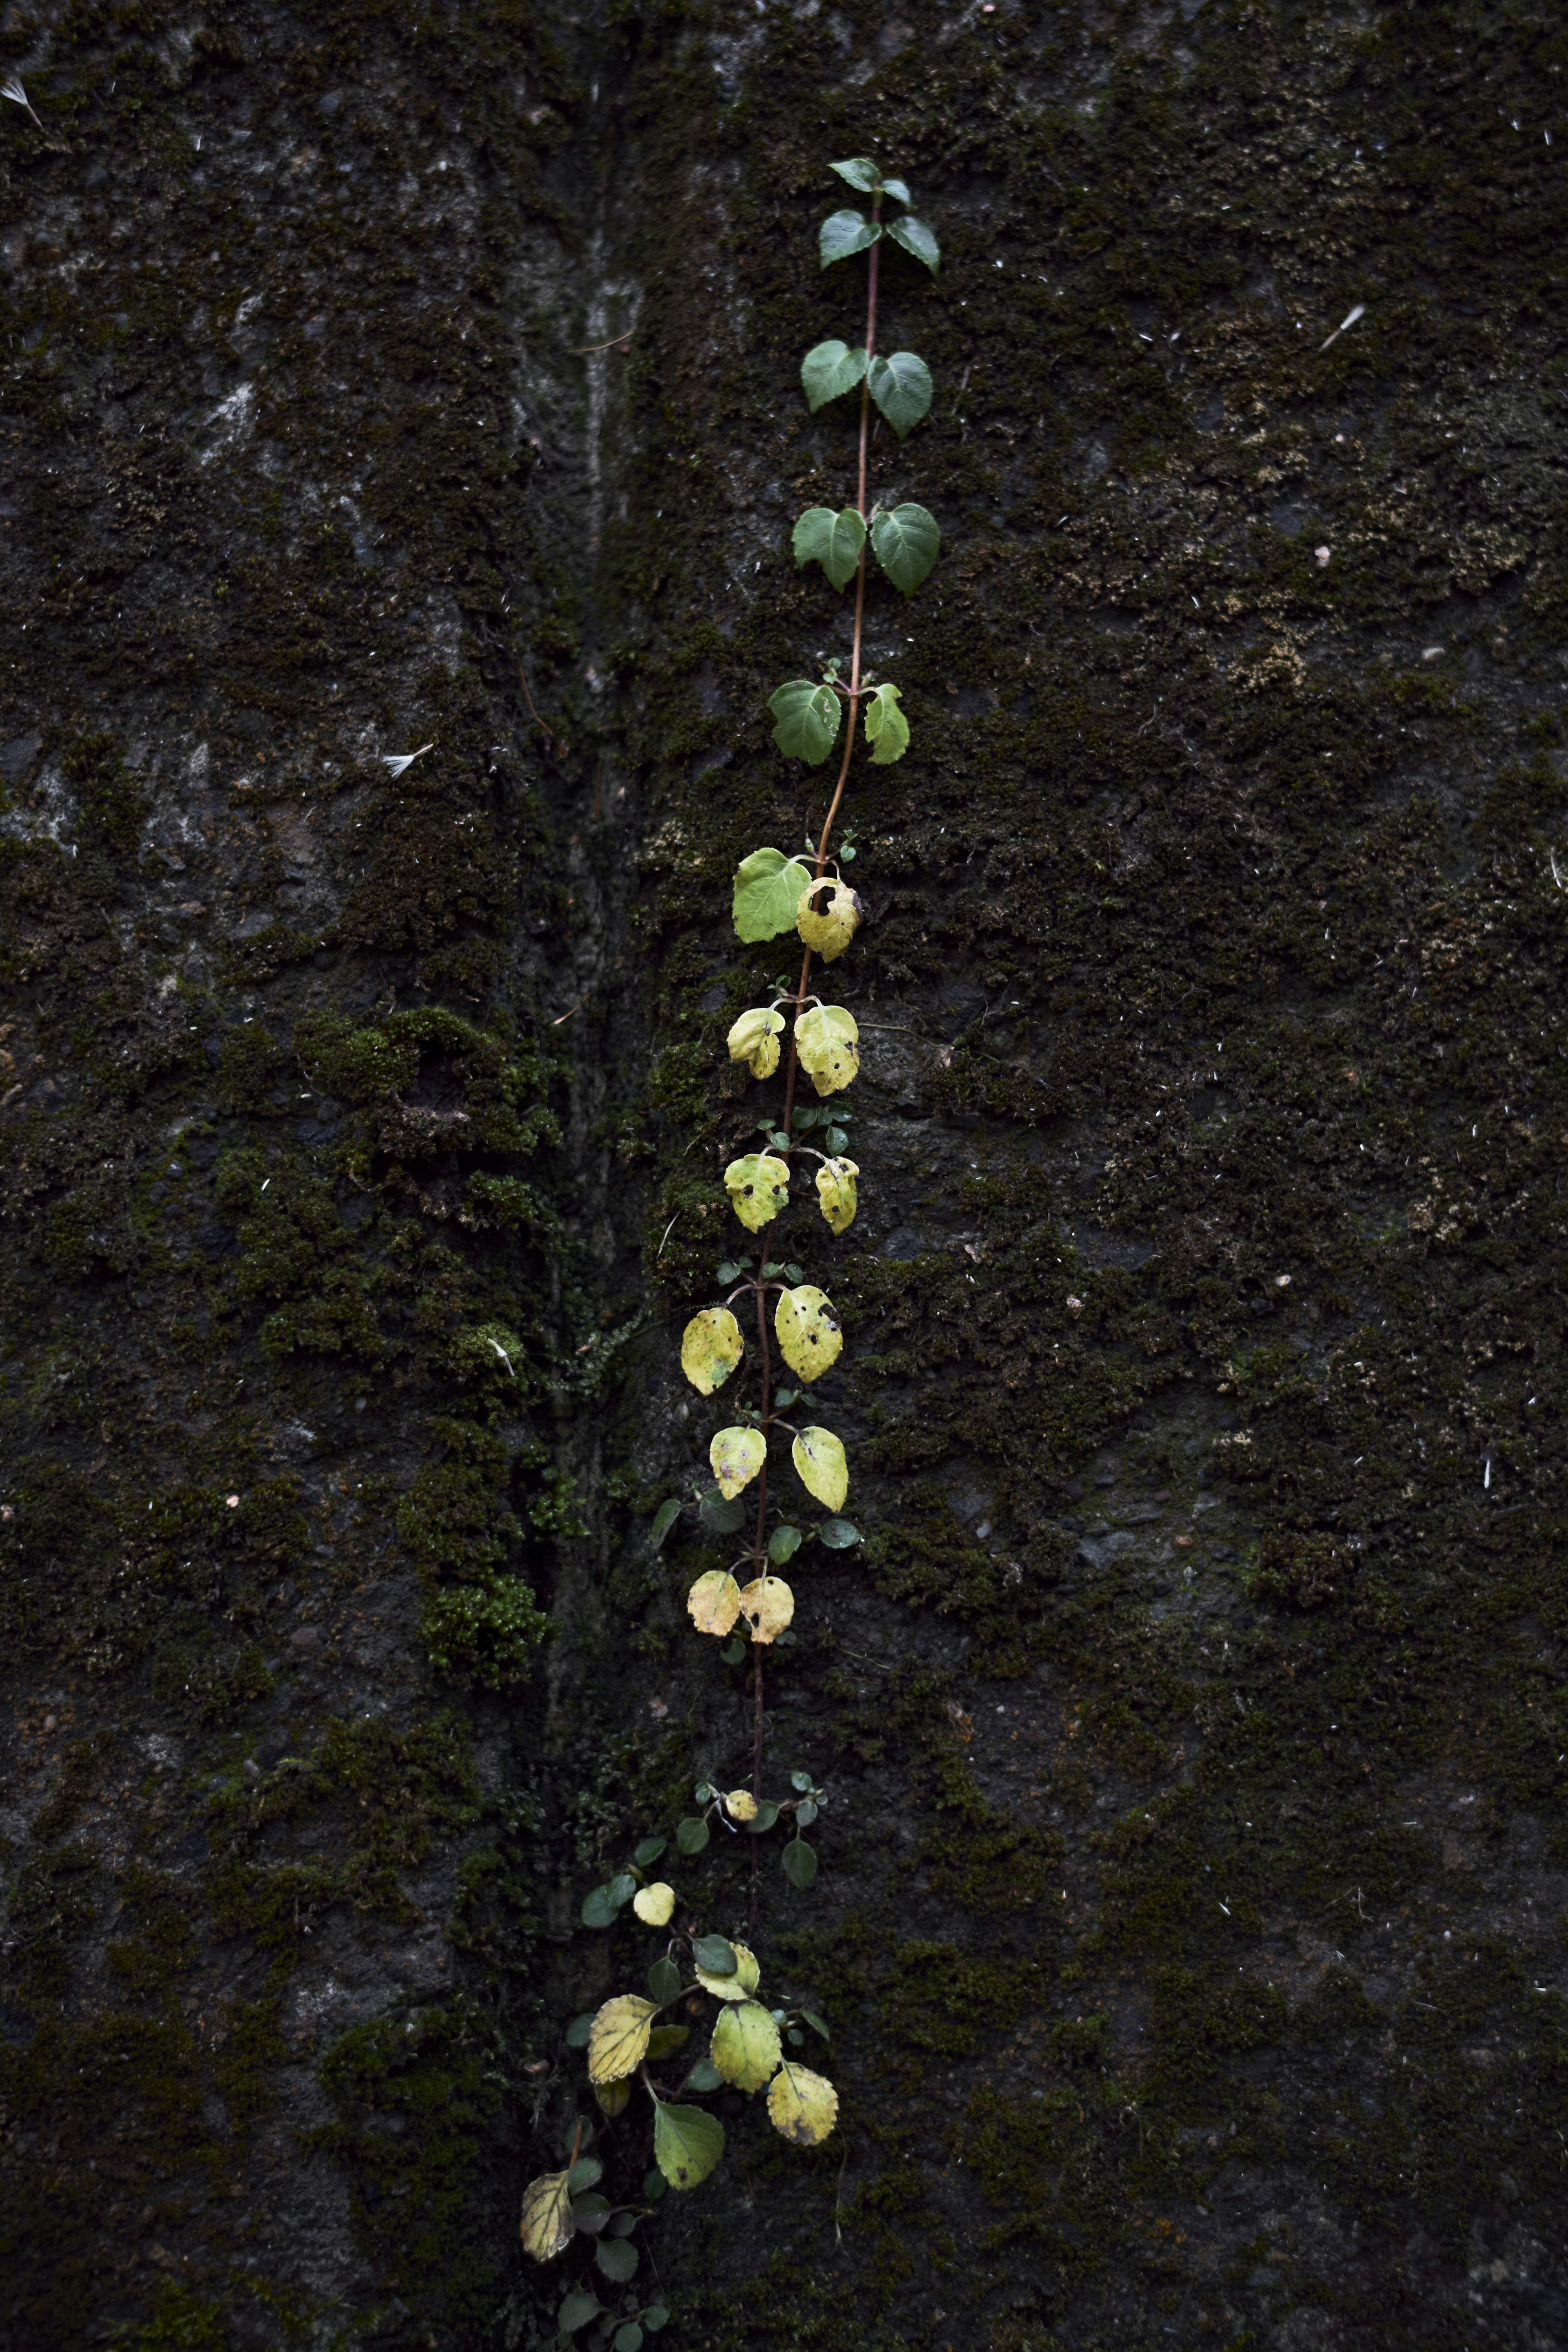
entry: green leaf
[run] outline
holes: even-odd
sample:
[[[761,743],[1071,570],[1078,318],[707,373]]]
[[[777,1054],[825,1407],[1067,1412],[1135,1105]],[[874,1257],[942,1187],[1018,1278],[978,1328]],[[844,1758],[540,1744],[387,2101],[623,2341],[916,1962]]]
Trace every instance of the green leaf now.
[[[799,1392],[791,1389],[781,1389],[775,1392],[773,1402],[775,1409],[782,1411],[789,1409],[796,1400]],[[789,1279],[796,1281],[802,1278],[802,1270],[794,1266],[787,1266],[784,1271]]]
[[[818,507],[805,511],[795,527],[792,543],[797,566],[819,561],[836,590],[842,591],[856,572],[866,536],[866,525],[857,509],[846,508],[836,514],[831,509]]]
[[[668,2185],[662,2173],[655,2166],[646,2173],[642,2186],[642,2195],[648,2200],[656,2200],[666,2192]]]
[[[724,2132],[718,2119],[703,2109],[660,2103],[655,2112],[654,2153],[658,2165],[673,2189],[692,2189],[711,2173],[723,2153]]]
[[[738,1967],[738,1959],[733,1948],[726,1938],[714,1935],[693,1939],[693,1955],[697,1966],[711,1974],[721,1976],[734,1975]]]
[[[742,1663],[746,1654],[746,1643],[738,1636],[726,1643],[720,1653],[721,1663],[732,1667]]]
[[[883,180],[881,184],[882,192],[885,195],[907,205],[912,201],[907,184],[900,177]]]
[[[564,2040],[567,2046],[573,2048],[586,2048],[591,2036],[595,2012],[585,2012],[574,2017],[566,2028]]]
[[[659,2332],[668,2322],[669,2315],[668,2308],[661,2305],[654,2305],[646,2310],[643,2315],[643,2324],[649,2332]]]
[[[742,1527],[747,1515],[747,1503],[741,1497],[726,1501],[715,1487],[709,1496],[704,1496],[700,1506],[699,1516],[703,1528],[710,1533],[724,1535],[732,1534]]]
[[[814,1785],[813,1777],[809,1772],[798,1769],[792,1771],[790,1777],[791,1786],[798,1792],[808,1792]]]
[[[822,223],[819,232],[819,255],[821,267],[825,268],[868,247],[878,240],[882,231],[858,211],[847,207],[835,213]]]
[[[867,701],[865,715],[865,735],[873,747],[872,764],[889,765],[901,757],[910,745],[909,723],[900,709],[900,689],[889,682],[877,686]]]
[[[701,1852],[710,1841],[708,1822],[700,1817],[686,1817],[678,1823],[676,1833],[677,1846],[682,1854],[689,1857]]]
[[[800,1892],[809,1888],[817,1874],[818,1864],[815,1851],[801,1838],[797,1837],[785,1843],[781,1859],[784,1872],[793,1885]]]
[[[605,2227],[614,2210],[607,2197],[591,2190],[574,2201],[573,2217],[576,2228],[585,2234],[596,2234]]]
[[[643,2329],[635,2322],[628,2322],[620,2326],[616,2332],[613,2340],[615,2352],[640,2352],[644,2340]]]
[[[578,2292],[565,2296],[558,2313],[558,2326],[568,2334],[574,2333],[596,2315],[602,2307],[595,2295],[589,2293]]]
[[[696,2063],[688,2075],[685,2087],[698,2093],[710,2093],[722,2087],[724,2080],[708,2058],[704,2057]]]
[[[788,2029],[787,2039],[792,2045],[797,2047],[805,2047],[805,2035],[799,2029],[792,2027]]]
[[[683,1506],[680,1497],[670,1497],[660,1505],[652,1522],[651,1539],[656,1549],[661,1546],[664,1539],[679,1517]]]
[[[758,942],[794,929],[799,896],[811,881],[810,869],[771,846],[753,852],[741,862],[733,878],[733,919],[737,934],[743,942]],[[826,691],[800,681],[802,691],[809,695]],[[837,697],[830,697],[835,709],[833,734],[837,733]],[[826,756],[826,750],[816,755],[818,760]],[[781,696],[792,690],[786,688],[779,689]]]
[[[814,1800],[808,1797],[802,1800],[796,1807],[795,1819],[797,1830],[803,1830],[812,1825],[818,1817],[818,1807]]]
[[[594,1889],[584,1897],[580,1913],[582,1924],[592,1928],[605,1928],[614,1926],[621,1910],[635,1892],[636,1881],[627,1874],[622,1873],[611,1881]]]
[[[933,517],[919,503],[908,502],[875,516],[871,528],[873,548],[879,563],[895,586],[907,596],[924,580],[932,568],[940,548],[941,531]]]
[[[770,696],[768,707],[776,721],[773,735],[776,747],[784,754],[815,765],[826,761],[837,740],[841,719],[840,699],[831,688],[805,679],[786,681]],[[800,892],[810,885],[810,870],[796,866],[801,877],[789,909],[789,928],[793,928]],[[781,922],[756,937],[771,936],[786,927]]]
[[[638,2266],[637,2250],[625,2240],[600,2238],[595,2244],[595,2264],[605,2275],[617,2284],[626,2284],[634,2277]]]
[[[777,1822],[779,1811],[777,1802],[765,1800],[760,1803],[756,1816],[743,1824],[746,1833],[756,1834],[771,1829]]]
[[[859,1532],[853,1524],[840,1517],[832,1517],[824,1522],[817,1531],[820,1539],[827,1549],[836,1549],[851,1548],[861,1540]]]
[[[689,2038],[690,2027],[683,2025],[668,2025],[656,2028],[650,2032],[647,2055],[650,2061],[662,2060],[682,2048]]]
[[[634,1860],[641,1867],[648,1866],[664,1853],[668,1846],[668,1840],[661,1836],[655,1836],[640,1841],[634,1852]]]
[[[888,233],[893,240],[921,261],[934,274],[939,267],[941,256],[938,241],[926,224],[906,215],[888,222]]]
[[[598,2159],[588,2157],[581,2158],[571,2167],[567,2174],[568,2193],[575,2200],[584,2191],[594,2189],[602,2178],[603,2165]]]
[[[793,1263],[785,1264],[784,1271],[786,1278],[793,1284],[799,1284],[804,1281],[804,1268]]]
[[[827,1129],[825,1139],[828,1151],[836,1155],[843,1151],[847,1147],[847,1138],[846,1130],[840,1126],[833,1126]]]
[[[865,194],[875,194],[883,184],[876,164],[865,157],[831,162],[830,168],[858,192]]]
[[[927,364],[912,352],[898,352],[887,356],[879,355],[871,364],[869,382],[871,398],[900,440],[930,412],[932,397],[932,383]]]
[[[800,2013],[805,2022],[824,2040],[831,2040],[828,2028],[820,2015],[808,2010],[802,2010]]]
[[[838,339],[830,339],[815,346],[804,358],[801,366],[802,383],[812,414],[828,401],[857,386],[866,375],[868,362],[864,347],[849,347]]]
[[[747,1272],[752,1263],[752,1259],[748,1256],[737,1260],[728,1261],[721,1265],[717,1271],[716,1279],[721,1284],[732,1282]],[[766,1126],[769,1122],[763,1121],[758,1124]]]
[[[783,1565],[798,1550],[803,1540],[801,1529],[790,1525],[781,1525],[773,1530],[769,1541],[768,1556],[773,1565]]]
[[[678,1997],[681,1989],[682,1979],[679,1969],[668,1956],[662,1956],[650,1966],[647,1979],[650,1995],[661,2009]]]

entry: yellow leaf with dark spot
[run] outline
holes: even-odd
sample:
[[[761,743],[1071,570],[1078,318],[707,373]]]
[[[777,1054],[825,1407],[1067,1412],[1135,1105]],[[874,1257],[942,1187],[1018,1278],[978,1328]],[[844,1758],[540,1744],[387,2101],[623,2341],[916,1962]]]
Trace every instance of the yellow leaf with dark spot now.
[[[781,1292],[775,1307],[775,1333],[786,1362],[798,1378],[808,1382],[816,1379],[836,1363],[843,1347],[842,1334],[826,1294],[817,1286],[806,1284]]]
[[[731,1163],[725,1171],[724,1182],[735,1213],[747,1230],[755,1234],[788,1203],[789,1168],[785,1161],[767,1153],[747,1155]]]
[[[826,1160],[818,1169],[816,1178],[822,1214],[836,1235],[841,1235],[854,1220],[858,1207],[857,1181],[859,1171],[857,1163],[841,1157]]]
[[[829,2137],[838,2116],[838,2097],[830,2081],[805,2067],[784,2061],[767,2095],[770,2119],[784,2137],[803,2147],[816,2146]]]
[[[686,1325],[681,1345],[681,1367],[689,1382],[706,1396],[718,1390],[742,1358],[742,1345],[738,1324],[732,1314],[725,1307],[711,1307],[701,1311]]]
[[[657,2013],[657,2004],[642,1996],[627,1995],[613,1998],[602,2007],[594,2019],[588,2048],[588,2069],[591,2082],[601,2084],[629,2076],[642,2061],[647,2050],[651,2020]]]
[[[742,1588],[739,1598],[740,1614],[748,1621],[753,1642],[770,1644],[792,1622],[794,1611],[793,1590],[781,1579],[766,1575]]]
[[[802,1013],[795,1023],[795,1034],[799,1057],[819,1096],[828,1096],[847,1087],[858,1072],[858,1026],[852,1015],[842,1006],[817,1005]]]
[[[766,1458],[766,1444],[761,1431],[736,1425],[718,1432],[710,1445],[710,1462],[724,1498],[731,1499],[758,1475]]]
[[[740,1610],[740,1586],[728,1571],[710,1570],[698,1579],[690,1589],[688,1599],[689,1612],[698,1631],[721,1636],[730,1633]]]
[[[574,2231],[567,2172],[535,2179],[527,2185],[522,2196],[520,2235],[523,2251],[537,2262],[546,2262],[563,2250],[570,2242]]]
[[[862,920],[862,909],[858,896],[840,881],[837,884],[816,883],[801,894],[796,911],[796,929],[803,942],[826,962],[833,961],[847,948]]]
[[[729,1032],[727,1043],[731,1061],[746,1063],[754,1077],[764,1080],[776,1070],[780,1058],[780,1038],[784,1025],[783,1014],[767,1008],[751,1008],[742,1013]]]
[[[810,1426],[802,1431],[792,1445],[792,1457],[796,1470],[808,1492],[830,1511],[841,1510],[847,1496],[847,1460],[842,1444],[832,1433],[821,1427]]]
[[[726,1811],[737,1821],[747,1822],[756,1818],[759,1809],[757,1801],[749,1790],[738,1789],[727,1793],[724,1800]]]

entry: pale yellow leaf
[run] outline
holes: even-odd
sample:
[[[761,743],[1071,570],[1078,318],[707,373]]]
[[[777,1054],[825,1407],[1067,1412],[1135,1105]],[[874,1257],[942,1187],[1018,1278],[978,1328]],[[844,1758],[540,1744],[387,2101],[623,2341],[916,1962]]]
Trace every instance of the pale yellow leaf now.
[[[837,2091],[827,2079],[805,2067],[784,2061],[774,2077],[767,2098],[770,2119],[784,2137],[803,2147],[816,2146],[829,2136],[837,2120],[839,2105]]]
[[[632,2074],[647,2053],[651,2020],[657,2013],[657,2004],[642,1996],[626,1995],[613,1998],[602,2007],[594,2019],[588,2048],[588,2070],[591,2082],[603,2084]]]
[[[803,942],[826,962],[832,962],[847,948],[862,920],[862,909],[858,896],[840,881],[834,885],[817,882],[802,893],[796,908],[796,929]]]
[[[724,2010],[718,2018],[711,2037],[710,2053],[712,2063],[726,2081],[750,2094],[761,2088],[772,2078],[780,2062],[781,2042],[777,2024],[765,2008],[749,2000]]]
[[[539,2263],[546,2262],[563,2251],[572,2239],[574,2230],[568,2172],[537,2178],[526,2186],[521,2201],[520,2237],[524,2252]]]
[[[760,1964],[747,1947],[731,1938],[738,1967],[732,1975],[721,1976],[705,1970],[699,1965],[695,1969],[696,1977],[707,1991],[721,2000],[729,2001],[744,2000],[756,1990],[760,1979]]]
[[[689,1590],[687,1605],[697,1631],[722,1636],[730,1633],[740,1610],[740,1586],[728,1571],[710,1570],[700,1577]]]
[[[826,1096],[847,1087],[858,1072],[858,1024],[844,1007],[818,1005],[799,1015],[794,1029],[799,1057],[819,1096]]]
[[[847,1498],[848,1483],[845,1451],[841,1443],[831,1432],[817,1426],[807,1426],[793,1442],[792,1457],[796,1470],[808,1492],[830,1511],[841,1510]]]
[[[728,1034],[728,1049],[731,1061],[746,1063],[754,1077],[764,1080],[776,1070],[780,1058],[780,1038],[784,1026],[783,1015],[768,1008],[751,1008],[741,1014]]]
[[[753,1642],[770,1644],[790,1624],[795,1611],[792,1589],[781,1579],[765,1575],[740,1590],[740,1613],[749,1622]]]
[[[758,1232],[787,1205],[789,1175],[788,1163],[769,1153],[746,1155],[731,1163],[725,1171],[724,1182],[736,1214],[748,1232]]]
[[[683,1372],[690,1383],[706,1396],[718,1389],[741,1360],[742,1346],[739,1327],[733,1315],[722,1307],[702,1310],[689,1322],[683,1333],[680,1360]]]
[[[759,1809],[757,1801],[751,1792],[742,1788],[727,1792],[724,1801],[726,1811],[737,1821],[748,1822],[756,1818]]]
[[[836,1363],[843,1347],[842,1333],[826,1294],[817,1286],[806,1284],[780,1292],[775,1307],[775,1333],[786,1362],[798,1378],[808,1382],[816,1379]]]
[[[859,1171],[858,1165],[845,1157],[826,1160],[819,1168],[816,1179],[822,1214],[836,1235],[841,1235],[854,1220],[858,1205],[857,1181]]]
[[[710,1462],[724,1498],[731,1499],[760,1473],[766,1457],[766,1444],[762,1433],[754,1429],[737,1425],[719,1431],[710,1444]]]
[[[676,1899],[674,1890],[665,1882],[656,1882],[637,1890],[633,1898],[633,1908],[638,1917],[650,1926],[662,1927],[668,1924],[675,1910]]]

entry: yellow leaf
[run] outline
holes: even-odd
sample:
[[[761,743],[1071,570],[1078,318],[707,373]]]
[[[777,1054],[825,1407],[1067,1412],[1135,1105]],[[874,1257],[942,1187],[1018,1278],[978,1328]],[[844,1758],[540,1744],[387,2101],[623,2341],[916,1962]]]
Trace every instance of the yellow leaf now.
[[[589,2080],[597,2084],[629,2076],[641,2062],[647,2051],[651,2020],[657,2013],[657,2004],[642,1996],[627,1995],[613,1998],[602,2007],[594,2019],[588,2048]]]
[[[710,2042],[710,2062],[726,2081],[750,2094],[759,2089],[771,2079],[780,2063],[781,2042],[777,2024],[765,2008],[749,1999],[723,2011],[716,2021]]]
[[[710,1462],[725,1499],[731,1499],[758,1475],[766,1458],[766,1441],[758,1430],[737,1425],[719,1431],[710,1443]]]
[[[742,1013],[730,1031],[727,1043],[731,1061],[746,1063],[754,1077],[764,1080],[776,1070],[780,1058],[780,1038],[784,1026],[783,1015],[767,1008],[751,1008]]]
[[[747,1947],[731,1938],[731,1948],[736,1955],[737,1968],[731,1976],[720,1976],[696,1966],[696,1978],[709,1992],[724,2000],[742,2000],[756,1990],[760,1979],[760,1967],[755,1958]]]
[[[739,1822],[754,1822],[757,1817],[757,1801],[749,1789],[731,1789],[724,1801],[724,1811]]]
[[[843,1007],[818,1005],[803,1013],[795,1022],[795,1035],[801,1063],[807,1071],[819,1096],[826,1096],[848,1087],[858,1072],[858,1026],[852,1015]]]
[[[730,1633],[740,1612],[741,1589],[728,1571],[710,1570],[697,1580],[688,1594],[688,1610],[698,1631],[721,1636]]]
[[[801,894],[796,909],[796,929],[803,942],[826,962],[832,962],[848,947],[862,919],[862,909],[858,896],[840,881],[833,886],[816,882]]]
[[[789,1175],[787,1163],[769,1153],[747,1155],[731,1163],[725,1171],[724,1182],[736,1214],[747,1231],[756,1233],[787,1205]]]
[[[656,1882],[637,1890],[633,1899],[633,1907],[637,1916],[647,1924],[656,1927],[662,1927],[668,1924],[675,1909],[676,1898],[674,1891],[666,1882]]]
[[[630,2084],[626,2079],[594,2086],[594,2095],[604,2114],[610,2119],[616,2117],[626,2108],[630,2099]]]
[[[738,1324],[732,1314],[725,1307],[710,1307],[701,1311],[688,1323],[681,1342],[681,1368],[688,1380],[705,1396],[718,1389],[741,1360],[742,1345]]]
[[[784,2061],[767,2095],[770,2119],[784,2137],[803,2147],[816,2146],[830,2135],[838,2116],[837,2092],[827,2079],[805,2067]]]
[[[845,1452],[842,1444],[831,1432],[817,1426],[808,1426],[795,1439],[791,1455],[797,1472],[810,1494],[831,1511],[839,1511],[847,1499],[848,1483]]]
[[[822,1213],[836,1235],[841,1235],[854,1220],[858,1204],[857,1191],[858,1165],[845,1157],[826,1160],[819,1168],[815,1178]]]
[[[775,1333],[788,1367],[803,1381],[813,1381],[835,1364],[842,1349],[842,1334],[826,1295],[817,1286],[806,1284],[781,1292],[775,1307]]]
[[[742,1587],[739,1598],[739,1613],[750,1622],[753,1642],[770,1644],[791,1622],[795,1608],[792,1589],[781,1579],[766,1575]]]
[[[546,2262],[563,2251],[571,2241],[574,2229],[567,2172],[535,2179],[527,2185],[522,2196],[520,2233],[523,2251],[536,2262]]]

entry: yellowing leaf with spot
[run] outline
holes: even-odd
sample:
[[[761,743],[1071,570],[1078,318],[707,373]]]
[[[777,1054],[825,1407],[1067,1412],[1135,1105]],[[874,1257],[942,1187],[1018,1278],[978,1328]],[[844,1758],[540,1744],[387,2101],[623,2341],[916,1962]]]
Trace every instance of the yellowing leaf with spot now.
[[[786,1162],[768,1153],[747,1155],[731,1163],[725,1171],[724,1182],[735,1213],[746,1230],[756,1233],[775,1216],[788,1202],[789,1169]]]
[[[713,1307],[700,1311],[686,1326],[681,1343],[681,1368],[688,1380],[705,1396],[718,1390],[742,1358],[742,1346],[739,1327],[733,1315],[725,1307]]]
[[[761,2089],[773,2076],[780,2062],[781,2043],[778,2027],[768,2011],[754,2001],[746,2000],[727,2009],[718,2017],[710,2041],[710,2062],[726,2081],[748,2093]]]
[[[613,1998],[602,2007],[594,2019],[588,2048],[588,2070],[591,2082],[603,2084],[632,2074],[647,2052],[651,2020],[657,2013],[657,2004],[642,1996],[627,1995]]]
[[[735,1425],[718,1432],[710,1444],[710,1462],[724,1498],[731,1499],[758,1475],[766,1458],[766,1442],[759,1430]]]
[[[818,1005],[802,1013],[795,1023],[795,1033],[799,1057],[819,1096],[826,1097],[847,1087],[858,1073],[858,1024],[844,1007]]]
[[[523,2252],[538,2262],[547,2262],[563,2250],[570,2242],[574,2231],[568,2172],[537,2178],[527,2185],[522,2196],[520,2234]]]
[[[841,1235],[854,1220],[858,1207],[857,1181],[859,1171],[857,1163],[841,1157],[826,1160],[816,1171],[816,1181],[822,1214],[836,1235]]]
[[[727,1043],[731,1061],[746,1063],[754,1077],[764,1080],[776,1070],[780,1058],[780,1038],[784,1025],[783,1014],[767,1008],[751,1008],[742,1013],[729,1032]]]
[[[802,893],[796,909],[796,930],[804,943],[826,962],[833,961],[847,948],[862,920],[862,906],[856,893],[841,882],[835,884],[816,883]]]
[[[759,1809],[757,1801],[751,1792],[742,1788],[726,1793],[724,1801],[726,1811],[737,1821],[748,1822],[756,1818]]]
[[[792,1445],[792,1458],[800,1478],[811,1495],[831,1511],[840,1511],[847,1498],[848,1486],[846,1455],[842,1443],[830,1432],[816,1425],[803,1430]]]
[[[767,2096],[770,2119],[784,2137],[803,2147],[816,2146],[826,2138],[833,2129],[838,2112],[838,2095],[831,2083],[813,2071],[784,2061]]]
[[[633,1907],[637,1916],[647,1924],[656,1927],[662,1927],[668,1924],[675,1910],[676,1899],[674,1891],[666,1882],[655,1882],[637,1892],[633,1899]]]
[[[794,1612],[793,1590],[781,1579],[765,1576],[742,1587],[740,1595],[740,1613],[749,1622],[753,1642],[771,1644],[791,1622]]]
[[[630,2084],[626,2079],[594,2086],[594,2095],[602,2111],[608,2118],[613,2119],[624,2112],[630,2101]]]
[[[842,1333],[826,1295],[817,1286],[806,1284],[781,1292],[775,1306],[775,1331],[782,1352],[792,1371],[804,1381],[812,1381],[835,1364],[842,1349]]]
[[[688,1594],[688,1608],[697,1631],[721,1636],[730,1633],[740,1610],[740,1586],[728,1571],[710,1570],[697,1580]]]
[[[756,1990],[760,1978],[759,1963],[748,1948],[731,1939],[731,1948],[736,1955],[737,1968],[731,1976],[721,1976],[697,1966],[695,1971],[698,1979],[707,1991],[726,2001],[744,2000]]]

